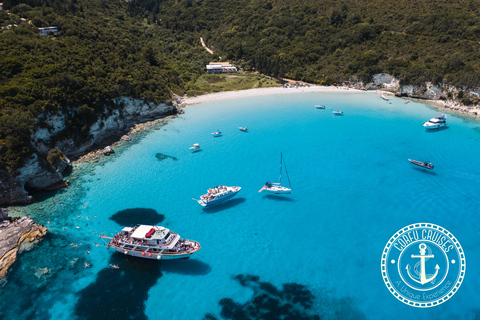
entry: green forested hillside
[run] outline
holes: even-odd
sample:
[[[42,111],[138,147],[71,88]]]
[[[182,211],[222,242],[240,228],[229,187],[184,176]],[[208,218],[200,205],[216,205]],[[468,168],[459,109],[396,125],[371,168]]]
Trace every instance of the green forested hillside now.
[[[398,77],[402,84],[421,84],[429,80],[437,84],[474,87],[480,86],[480,5],[479,1],[423,0],[386,1],[382,0],[157,0],[4,0],[4,11],[0,11],[0,26],[17,25],[0,31],[0,167],[16,168],[31,150],[30,133],[37,126],[43,126],[40,114],[60,111],[70,117],[63,135],[86,139],[89,127],[103,111],[116,108],[114,97],[125,96],[158,102],[170,99],[170,93],[201,93],[204,89],[196,80],[205,73],[204,65],[213,59],[229,60],[248,70],[326,85],[352,80],[369,81],[374,73],[386,72]],[[58,26],[58,35],[40,36],[37,27]],[[207,53],[199,44],[200,35],[215,52],[214,56]]]
[[[124,96],[142,99],[147,101],[162,102],[170,98],[170,91],[183,92],[185,84],[203,73],[204,65],[212,58],[198,43],[198,38],[192,34],[176,33],[148,22],[143,16],[128,12],[126,2],[94,0],[83,1],[71,0],[62,1],[58,0],[4,1],[4,9],[10,9],[10,13],[0,11],[0,24],[4,26],[16,24],[18,25],[0,33],[0,167],[17,168],[25,155],[31,151],[30,133],[34,126],[45,126],[39,119],[40,114],[59,111],[69,116],[68,126],[62,135],[77,137],[80,141],[87,138],[89,127],[103,111],[115,108],[114,98]],[[56,36],[43,36],[38,34],[38,27],[57,26],[59,31]]]
[[[480,1],[424,0],[385,1],[381,0],[235,0],[226,1],[204,0],[168,0],[160,2],[149,0],[130,1],[131,6],[147,8],[154,20],[161,18],[161,25],[172,30],[196,32],[204,36],[207,43],[224,58],[236,60],[248,69],[253,68],[265,73],[313,82],[329,83],[355,78],[369,80],[372,74],[383,71],[399,77],[404,84],[420,84],[426,81],[440,82],[462,86],[478,86],[480,82]]]

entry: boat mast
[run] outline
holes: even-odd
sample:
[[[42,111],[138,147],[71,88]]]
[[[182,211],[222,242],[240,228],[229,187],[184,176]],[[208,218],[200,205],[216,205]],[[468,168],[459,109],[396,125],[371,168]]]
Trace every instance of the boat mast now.
[[[281,186],[282,171],[282,167],[283,157],[281,152],[280,167],[280,174],[279,181]]]

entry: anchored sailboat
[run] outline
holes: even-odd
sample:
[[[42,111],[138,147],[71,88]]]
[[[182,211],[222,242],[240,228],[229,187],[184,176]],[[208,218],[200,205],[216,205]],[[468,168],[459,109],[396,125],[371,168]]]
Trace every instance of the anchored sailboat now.
[[[289,178],[287,169],[285,163],[283,159],[283,155],[281,152],[280,167],[280,172],[279,183],[266,182],[263,187],[258,191],[260,192],[265,191],[269,193],[278,194],[290,194],[291,192],[291,184]],[[285,170],[289,184],[289,188],[282,186],[281,183],[282,178],[283,166],[285,166]]]

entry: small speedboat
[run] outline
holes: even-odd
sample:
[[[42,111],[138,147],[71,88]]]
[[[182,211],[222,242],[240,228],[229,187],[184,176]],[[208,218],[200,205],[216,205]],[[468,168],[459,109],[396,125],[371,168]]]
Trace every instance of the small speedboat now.
[[[234,186],[228,187],[230,186],[221,186],[208,189],[207,193],[200,196],[200,200],[194,199],[201,205],[205,207],[215,205],[228,200],[234,197],[241,189],[241,187]]]
[[[339,110],[334,111],[333,112],[332,111],[333,115],[339,116],[343,115],[343,112]]]
[[[221,136],[223,134],[219,131],[215,132],[214,132],[211,134],[215,137]]]
[[[108,248],[112,248],[118,252],[123,254],[141,258],[159,260],[188,259],[194,253],[200,249],[200,245],[197,241],[189,240],[180,237],[180,235],[162,226],[144,225],[138,225],[134,227],[125,227],[111,239],[111,237],[101,236],[101,238],[112,240],[108,244]],[[117,265],[109,265],[113,268],[118,269]]]
[[[423,126],[427,129],[436,129],[442,127],[446,127],[446,115],[440,114],[442,115],[438,115],[428,121],[423,123]]]
[[[389,100],[384,94],[383,92],[381,95],[381,98],[387,101],[389,101]]]
[[[247,131],[247,128],[245,127],[240,127],[238,128],[242,131]]]
[[[434,168],[434,165],[433,165],[428,161],[423,162],[415,160],[409,159],[408,159],[411,163],[416,165],[430,170]]]
[[[200,145],[196,143],[196,145],[195,143],[192,147],[188,148],[193,151],[196,150],[200,149]]]
[[[315,108],[318,109],[325,109],[325,106],[323,105],[315,105]]]

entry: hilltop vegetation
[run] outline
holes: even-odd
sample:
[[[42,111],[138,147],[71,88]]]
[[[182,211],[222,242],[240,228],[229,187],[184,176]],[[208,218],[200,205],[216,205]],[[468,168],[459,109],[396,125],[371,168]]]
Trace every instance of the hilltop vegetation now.
[[[101,114],[117,108],[114,98],[125,96],[158,103],[171,99],[171,90],[182,93],[187,82],[194,81],[203,73],[204,65],[210,61],[209,55],[197,44],[198,38],[191,34],[175,33],[150,23],[138,16],[132,16],[126,9],[126,5],[116,1],[88,0],[5,1],[4,8],[11,9],[11,15],[0,11],[0,24],[4,26],[11,24],[18,25],[0,33],[0,166],[13,170],[21,165],[22,159],[32,151],[31,131],[37,127],[45,127],[45,115],[60,112],[68,117],[67,127],[58,137],[74,137],[80,142],[88,138],[89,128]],[[43,36],[38,34],[38,27],[57,26],[59,30],[57,36]]]
[[[380,0],[236,0],[226,1],[204,0],[132,0],[126,1],[104,0],[4,0],[4,11],[0,12],[0,26],[18,25],[0,32],[0,168],[9,168],[12,173],[32,151],[31,132],[37,128],[46,126],[43,120],[47,114],[60,113],[68,117],[67,126],[57,139],[74,136],[78,142],[88,139],[89,128],[99,116],[117,108],[115,97],[124,96],[158,103],[171,98],[171,92],[194,94],[225,89],[220,82],[214,83],[205,76],[204,65],[220,56],[245,69],[271,75],[327,85],[350,81],[369,81],[374,73],[386,72],[399,78],[402,84],[420,85],[428,80],[437,84],[476,87],[480,86],[480,5],[477,1],[423,0],[388,1]],[[43,36],[38,34],[38,27],[58,26],[57,35]],[[213,57],[201,47],[199,40],[200,35],[215,52]],[[238,87],[242,88],[246,80],[238,79]],[[470,103],[469,97],[464,97],[464,103]]]
[[[328,84],[355,79],[369,81],[372,75],[379,72],[387,72],[399,78],[403,84],[419,84],[429,81],[460,86],[480,86],[480,47],[479,43],[480,29],[480,3],[476,1],[466,1],[458,2],[446,0],[407,1],[327,0],[239,0],[225,1],[203,0],[168,0],[160,2],[152,0],[133,0],[129,4],[138,12],[144,9],[154,19],[161,19],[161,25],[172,30],[197,33],[203,36],[209,46],[225,59],[235,60],[246,69],[254,69],[263,73],[316,83]]]

